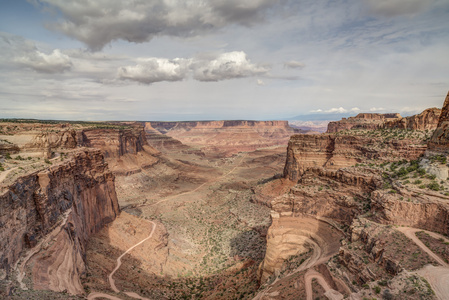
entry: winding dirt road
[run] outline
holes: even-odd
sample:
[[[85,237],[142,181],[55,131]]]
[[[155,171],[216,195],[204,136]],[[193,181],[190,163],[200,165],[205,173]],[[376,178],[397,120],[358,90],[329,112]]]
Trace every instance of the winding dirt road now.
[[[430,265],[427,265],[423,268],[415,272],[417,274],[423,277],[428,281],[435,293],[438,299],[445,300],[449,300],[449,265],[440,257],[433,252],[426,246],[422,242],[416,235],[416,232],[424,231],[433,237],[437,238],[441,238],[447,242],[449,242],[447,238],[436,233],[414,228],[406,227],[400,227],[396,229],[403,233],[414,242],[420,248],[427,253],[441,265],[438,267]]]
[[[305,281],[306,299],[309,300],[313,300],[312,281],[313,279],[317,279],[318,283],[324,288],[326,297],[331,300],[340,300],[344,298],[344,296],[336,290],[332,289],[326,281],[324,277],[318,272],[312,269],[309,269],[304,276]]]
[[[117,258],[116,262],[117,262],[116,266],[113,271],[109,274],[108,279],[112,290],[117,293],[120,293],[120,290],[116,286],[113,277],[116,271],[120,268],[121,264],[121,259],[127,254],[135,248],[143,243],[152,237],[155,231],[157,225],[153,221],[149,221],[153,226],[149,236],[134,245],[128,249],[121,255]],[[105,298],[113,300],[123,300],[115,296],[113,296],[103,293],[97,292],[93,292],[88,295],[87,299],[92,300],[98,298]],[[136,293],[132,292],[125,292],[125,294],[133,298],[137,299],[150,300],[150,299],[142,297]]]

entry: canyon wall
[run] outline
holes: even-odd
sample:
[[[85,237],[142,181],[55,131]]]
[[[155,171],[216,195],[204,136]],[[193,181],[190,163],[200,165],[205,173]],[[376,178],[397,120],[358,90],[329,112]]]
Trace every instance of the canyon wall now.
[[[335,133],[340,131],[356,129],[371,130],[382,129],[397,129],[420,130],[433,130],[437,127],[439,118],[441,113],[441,109],[435,108],[429,108],[419,114],[407,117],[403,117],[399,114],[395,113],[386,114],[366,113],[361,113],[354,117],[344,118],[342,120],[329,123],[327,133]]]
[[[449,152],[449,91],[445,99],[441,114],[438,121],[437,127],[433,134],[428,144],[430,151],[442,152],[446,153]]]
[[[176,122],[148,122],[150,127],[161,133],[171,137],[190,147],[199,148],[204,152],[215,153],[221,155],[230,155],[242,151],[252,151],[261,148],[275,146],[286,145],[290,136],[296,133],[295,129],[289,127],[287,121],[198,121]]]
[[[396,113],[383,114],[375,113],[361,113],[354,117],[344,118],[339,121],[329,122],[328,127],[327,133],[334,133],[345,130],[358,129],[363,129],[372,130],[380,128],[384,124],[386,120],[393,120],[402,119],[401,115]]]
[[[148,144],[143,126],[138,125],[134,125],[119,129],[90,129],[84,130],[79,133],[80,137],[78,143],[79,146],[90,147],[100,149],[104,154],[105,158],[108,163],[111,170],[116,174],[130,174],[138,172],[143,168],[149,167],[158,161],[157,157],[159,152]]]
[[[342,136],[329,134],[322,134],[320,135],[295,135],[290,138],[287,150],[287,158],[284,170],[284,177],[294,181],[296,180],[310,168],[324,167],[331,170],[336,170],[340,168],[352,166],[367,159],[376,160],[383,160],[414,159],[424,154],[427,148],[425,144],[420,144],[407,140],[396,140],[382,141],[381,139],[354,135],[346,135]]]
[[[87,238],[98,231],[106,224],[114,220],[119,213],[119,208],[115,189],[114,176],[108,169],[102,154],[99,150],[90,150],[76,153],[72,160],[53,166],[46,170],[33,173],[20,178],[0,195],[0,222],[2,230],[0,232],[0,268],[11,276],[15,267],[20,277],[31,276],[34,289],[50,289],[56,291],[67,291],[73,294],[80,294],[84,292],[79,279],[85,272],[84,256]],[[45,253],[40,253],[41,248],[46,249]]]

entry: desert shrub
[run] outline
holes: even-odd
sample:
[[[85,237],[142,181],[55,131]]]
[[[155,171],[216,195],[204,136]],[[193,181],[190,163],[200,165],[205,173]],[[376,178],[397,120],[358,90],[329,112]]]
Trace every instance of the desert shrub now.
[[[417,173],[421,176],[424,176],[426,173],[425,169],[421,168],[417,169]]]
[[[434,182],[429,183],[427,186],[429,189],[436,191],[439,191],[440,189],[440,187],[438,183],[434,181]]]

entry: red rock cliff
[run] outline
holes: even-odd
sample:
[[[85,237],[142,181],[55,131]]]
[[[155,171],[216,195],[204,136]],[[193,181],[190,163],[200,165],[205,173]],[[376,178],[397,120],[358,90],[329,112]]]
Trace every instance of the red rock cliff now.
[[[430,151],[445,152],[449,152],[449,92],[448,92],[438,121],[438,125],[431,138],[428,145]]]
[[[361,136],[342,136],[325,134],[319,135],[296,135],[292,136],[289,142],[287,150],[287,158],[284,170],[284,177],[289,179],[295,181],[309,169],[313,168],[322,167],[333,170],[354,165],[366,159],[395,160],[406,158],[407,159],[415,159],[425,153],[426,146],[424,145],[410,143],[410,141],[400,140],[380,141],[379,139]]]
[[[14,268],[20,257],[24,259],[16,266],[19,274],[18,281],[21,273],[32,277],[33,289],[50,289],[56,291],[67,291],[73,294],[80,294],[84,292],[80,282],[80,277],[85,271],[84,257],[87,238],[100,230],[103,226],[116,218],[119,213],[119,208],[115,190],[114,175],[109,171],[99,150],[92,150],[79,152],[68,162],[20,178],[0,196],[0,222],[2,230],[0,232],[0,269],[12,276]]]

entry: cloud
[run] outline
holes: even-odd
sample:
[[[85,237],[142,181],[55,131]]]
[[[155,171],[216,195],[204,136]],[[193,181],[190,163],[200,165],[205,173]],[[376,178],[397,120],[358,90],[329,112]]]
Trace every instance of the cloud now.
[[[326,110],[318,109],[309,111],[312,113],[343,113],[354,112],[358,112],[361,110],[357,107],[354,107],[350,109],[346,109],[342,107],[337,107],[339,108],[333,108]]]
[[[24,67],[29,68],[38,72],[50,74],[61,73],[72,68],[72,62],[69,56],[63,53],[59,49],[55,49],[49,54],[39,51],[34,42],[30,41],[18,36],[0,32],[0,48],[2,52],[0,56],[0,66],[3,68],[17,69],[17,65]]]
[[[69,57],[61,52],[59,49],[55,49],[51,54],[46,54],[36,50],[32,52],[29,52],[24,55],[15,58],[15,62],[41,73],[47,73],[51,74],[56,73],[61,73],[67,70],[70,70],[72,66],[72,63]]]
[[[192,67],[195,79],[201,81],[218,81],[236,78],[249,77],[264,74],[268,72],[268,68],[260,65],[253,64],[246,58],[246,54],[241,51],[234,51],[221,54],[212,59],[205,59],[197,58]]]
[[[190,64],[189,60],[177,58],[172,60],[161,58],[149,58],[142,61],[141,63],[134,66],[123,67],[118,69],[118,79],[135,81],[146,84],[163,81],[180,81],[186,78],[189,64]]]
[[[172,60],[164,58],[153,58],[139,59],[138,65],[132,66],[122,67],[118,69],[118,79],[125,80],[135,81],[146,84],[163,81],[180,81],[186,78],[191,72],[195,80],[202,81],[219,81],[237,78],[250,77],[268,73],[268,68],[256,64],[252,64],[246,57],[245,52],[236,51],[234,52],[229,52],[216,55],[204,55],[189,59],[183,58],[176,58]],[[258,84],[263,83],[259,78]]]
[[[291,69],[303,69],[305,66],[305,64],[301,62],[293,60],[289,61],[284,63],[284,68]]]
[[[257,79],[257,85],[259,86],[263,86],[267,84],[262,80],[260,79]]]
[[[385,111],[385,108],[379,107],[380,108],[373,107],[368,110],[371,112]]]
[[[432,4],[436,1],[432,0],[365,0],[371,12],[377,14],[386,16],[391,17],[399,15],[414,15],[421,12],[425,10]]]
[[[154,37],[163,35],[183,37],[199,35],[205,33],[212,32],[231,24],[250,26],[262,22],[269,11],[280,7],[285,0],[221,0],[207,1],[193,0],[189,1],[179,0],[154,0],[150,1],[142,0],[131,1],[115,0],[74,0],[70,1],[54,0],[36,0],[44,9],[55,8],[65,20],[48,26],[86,44],[91,50],[99,50],[112,41],[119,39],[139,43],[149,41]]]

